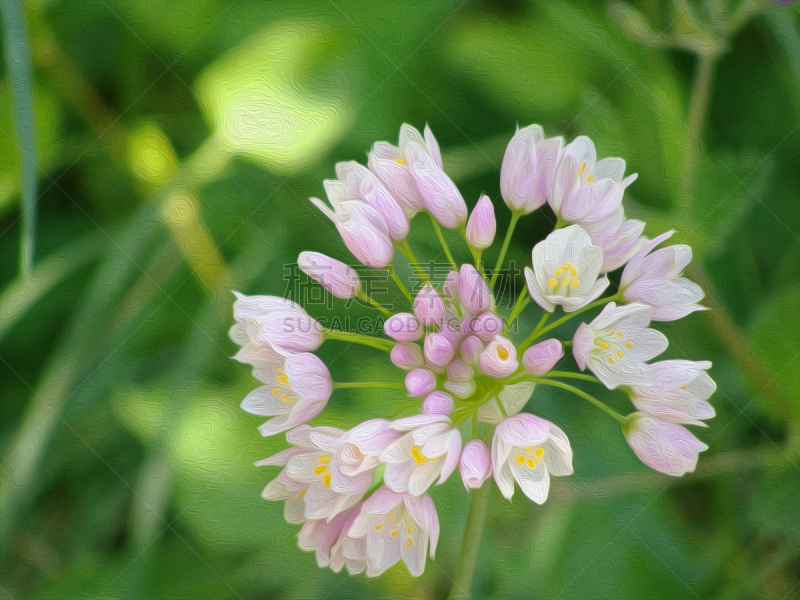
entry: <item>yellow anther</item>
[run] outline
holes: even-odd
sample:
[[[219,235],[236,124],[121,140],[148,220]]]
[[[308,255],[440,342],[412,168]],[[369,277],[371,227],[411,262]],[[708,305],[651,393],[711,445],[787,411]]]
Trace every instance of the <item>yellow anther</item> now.
[[[533,446],[528,446],[524,448],[524,452],[527,454],[531,454],[533,451]]]
[[[271,395],[276,395],[280,394],[281,390],[281,389],[276,387],[271,390]]]
[[[548,288],[551,293],[555,291],[555,290],[558,285],[558,280],[555,278],[550,278],[548,281]]]
[[[307,490],[307,488],[304,488],[297,493],[296,498],[299,499],[303,498]]]
[[[616,362],[613,357],[608,357],[607,361],[608,361],[609,364],[615,364]]]
[[[517,454],[519,455],[515,455],[515,461],[521,466],[524,464],[527,459],[527,457],[521,454]]]
[[[624,333],[622,332],[617,332],[616,335],[616,337],[620,339],[624,338]]]
[[[564,270],[563,268],[559,267],[553,273],[555,277],[560,277]]]
[[[562,289],[566,289],[568,286],[571,280],[569,277],[564,277],[562,281],[561,288]]]
[[[621,351],[617,350],[616,352],[616,356],[620,358],[622,358],[624,357],[624,353]]]
[[[496,350],[498,357],[502,360],[507,360],[509,356],[509,353],[507,349],[501,346],[497,346]]]
[[[544,448],[540,447],[536,450],[535,456],[536,460],[540,462],[541,462],[545,452]]]
[[[413,544],[413,543],[411,538],[407,538],[406,544],[407,548],[411,548]]]
[[[408,166],[404,158],[405,157],[400,157],[392,159],[396,162],[404,166]]]
[[[571,268],[572,267],[571,262],[567,262],[563,264],[561,268],[564,270],[567,270]]]
[[[626,342],[625,345],[625,347],[629,348],[633,348],[634,347],[634,343],[632,342]]]
[[[597,343],[601,348],[605,350],[609,349],[609,344],[605,342],[601,341],[598,341]]]
[[[326,473],[322,478],[323,485],[326,487],[330,487],[332,478],[331,473]]]
[[[586,179],[586,183],[591,182],[595,179],[593,175],[589,175]]]
[[[535,469],[537,465],[536,461],[532,458],[531,458],[527,460],[527,464],[528,468],[533,469]]]
[[[685,384],[678,387],[683,390],[687,390],[688,388],[689,387]]]
[[[571,281],[571,285],[570,283],[572,289],[576,289],[580,284],[580,280],[576,278]]]
[[[574,277],[576,277],[578,273],[577,267],[573,266],[572,266],[569,271],[571,276]]]
[[[325,474],[328,470],[328,467],[324,465],[319,465],[313,469],[313,473],[316,475],[321,475]]]
[[[382,523],[378,523],[374,525],[375,532],[376,531],[380,531],[383,525]]]
[[[390,532],[391,539],[392,538],[396,538],[399,533],[399,530],[395,529]]]
[[[280,396],[280,400],[285,403],[289,403],[293,402],[295,398],[293,396],[286,394],[284,394]]]
[[[433,462],[437,461],[441,457],[430,458],[422,454],[420,446],[413,446],[409,452],[410,456],[414,459],[415,464],[419,465],[428,462]]]
[[[579,169],[579,177],[583,173],[586,167],[586,163],[584,160],[581,165]]]
[[[411,534],[413,533],[414,529],[413,524],[410,524],[407,530],[408,533]]]
[[[327,463],[331,462],[332,454],[326,454],[319,457],[318,460],[319,463]]]
[[[288,386],[288,377],[284,375],[281,375],[276,378],[276,379],[278,382]]]
[[[613,329],[609,332],[609,336],[614,335],[615,331],[615,329]]]

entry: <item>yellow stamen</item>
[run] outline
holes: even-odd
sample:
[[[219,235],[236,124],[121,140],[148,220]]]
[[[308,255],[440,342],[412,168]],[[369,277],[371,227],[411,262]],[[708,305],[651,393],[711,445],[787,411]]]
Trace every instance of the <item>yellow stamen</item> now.
[[[609,344],[605,342],[601,341],[599,341],[598,344],[601,348],[605,350],[609,349]]]
[[[319,465],[313,469],[313,473],[316,475],[321,475],[327,472],[328,471],[328,467],[324,465]]]
[[[498,346],[496,351],[498,356],[501,360],[507,360],[509,356],[509,352],[503,347],[502,346]]]
[[[616,335],[616,337],[620,339],[624,338],[624,333],[622,332],[617,332]]]
[[[616,352],[616,356],[620,358],[622,358],[624,357],[624,353],[621,351],[617,350]]]
[[[407,538],[406,544],[407,548],[411,548],[413,544],[413,543],[411,538]]]
[[[687,390],[688,388],[689,387],[685,384],[678,387],[683,390]]]
[[[525,463],[526,459],[527,458],[523,455],[519,454],[515,456],[515,461],[521,466]]]
[[[579,176],[582,175],[582,174],[586,167],[586,163],[584,160],[581,165],[579,169]]]
[[[307,488],[301,490],[297,493],[296,498],[300,499],[303,498],[307,490]]]
[[[589,175],[586,179],[586,183],[591,182],[595,179],[593,175]]]
[[[608,357],[607,361],[608,361],[609,364],[615,364],[616,362],[613,357]]]
[[[572,289],[576,289],[580,284],[580,280],[576,278],[577,279],[573,279],[571,283],[571,287]]]
[[[398,158],[394,158],[393,160],[403,166],[408,166],[403,156]]]
[[[572,267],[571,262],[567,262],[563,264],[561,268],[564,270],[567,270],[571,268]]]
[[[376,523],[374,527],[375,531],[380,531],[383,525],[382,523]]]
[[[393,514],[389,516],[389,521],[393,523],[396,519],[396,515],[394,514]]]
[[[318,462],[323,463],[327,463],[331,462],[332,454],[326,454],[324,455],[323,455],[318,458]]]
[[[407,530],[408,533],[411,534],[413,533],[414,529],[413,524],[410,524]]]
[[[558,285],[558,280],[555,278],[550,278],[548,281],[548,288],[551,293],[555,291],[555,290]]]
[[[280,394],[281,390],[281,389],[276,387],[271,390],[271,395],[276,395]]]
[[[569,271],[571,276],[574,277],[576,277],[578,273],[578,271],[576,267],[574,265]]]
[[[292,396],[285,394],[284,394],[280,396],[280,400],[285,403],[289,403],[293,402],[295,398]]]
[[[414,460],[415,464],[419,465],[428,462],[433,462],[437,461],[441,457],[430,458],[422,454],[420,446],[412,446],[411,451],[410,449],[409,454]]]
[[[284,375],[281,375],[276,378],[276,379],[278,382],[288,386],[288,377]]]
[[[331,483],[332,476],[331,473],[327,473],[323,476],[322,481],[324,486],[326,487],[330,487]]]
[[[571,280],[569,277],[564,277],[562,281],[561,288],[562,289],[566,289],[568,286]]]
[[[524,448],[524,452],[527,454],[531,454],[533,451],[533,446],[528,446]]]
[[[528,468],[533,469],[535,469],[537,465],[537,464],[535,460],[531,458],[527,460],[527,464]]]
[[[392,538],[396,538],[399,533],[400,532],[396,529],[395,529],[390,532],[391,539]]]
[[[634,343],[632,342],[626,342],[625,345],[628,348],[632,348],[634,347]]]
[[[559,267],[554,272],[554,276],[557,277],[561,276],[561,275],[563,272],[563,268]]]
[[[541,462],[545,452],[544,448],[540,447],[536,450],[535,456],[536,460],[540,462]]]

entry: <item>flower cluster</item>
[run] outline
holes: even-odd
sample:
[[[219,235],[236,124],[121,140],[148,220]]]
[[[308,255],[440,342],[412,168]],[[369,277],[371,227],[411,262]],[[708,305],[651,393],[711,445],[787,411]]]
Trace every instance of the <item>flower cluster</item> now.
[[[583,136],[566,145],[561,137],[546,138],[541,127],[533,125],[517,131],[508,145],[500,174],[501,194],[513,217],[494,272],[487,272],[480,257],[494,242],[496,227],[493,203],[484,194],[469,215],[464,198],[444,170],[440,148],[431,131],[402,126],[398,146],[378,141],[369,154],[368,168],[353,161],[336,165],[337,179],[323,182],[330,205],[315,197],[311,200],[335,225],[349,251],[367,268],[385,268],[401,253],[417,270],[420,286],[411,295],[398,277],[395,282],[408,301],[407,311],[394,314],[364,292],[356,270],[320,253],[303,252],[297,261],[301,269],[338,299],[365,298],[384,315],[382,336],[325,329],[298,304],[278,297],[237,295],[231,337],[241,348],[235,358],[253,367],[253,376],[263,384],[244,398],[242,409],[269,419],[259,428],[264,437],[285,432],[290,448],[257,463],[284,468],[262,493],[266,499],[285,501],[286,520],[300,524],[299,547],[315,551],[319,565],[375,577],[402,560],[414,576],[423,572],[428,551],[433,558],[439,533],[437,512],[428,491],[457,471],[467,490],[481,487],[491,475],[505,498],[512,498],[516,486],[535,503],[546,501],[551,477],[572,474],[572,449],[566,434],[552,422],[523,411],[538,385],[555,386],[585,399],[618,420],[631,448],[646,465],[675,477],[693,470],[704,445],[685,428],[715,416],[708,400],[715,390],[708,363],[679,360],[650,361],[666,350],[669,341],[650,322],[675,320],[699,309],[703,292],[681,274],[691,258],[691,249],[683,244],[656,249],[672,232],[650,239],[642,236],[644,223],[626,218],[622,205],[624,192],[637,176],[625,176],[625,161],[617,157],[597,160],[593,143]],[[503,319],[493,291],[515,223],[547,203],[557,217],[556,229],[532,249],[531,265],[525,268],[526,289]],[[410,399],[404,418],[367,420],[350,430],[306,424],[323,411],[334,390],[357,387],[403,388]],[[361,343],[386,353],[399,372],[396,382],[333,382],[325,364],[312,353],[327,339]],[[415,214],[427,212],[452,266],[443,281],[434,281],[420,268],[407,239]],[[625,391],[637,410],[625,417],[565,378]],[[512,325],[532,301],[542,309],[539,325],[522,341],[512,340]],[[469,245],[475,263],[455,264],[440,227],[457,231]],[[592,320],[580,322],[571,341],[545,336],[568,320],[601,308]],[[568,345],[579,371],[558,370]],[[610,293],[609,272],[622,268],[619,287]],[[548,324],[556,310],[565,314]]]

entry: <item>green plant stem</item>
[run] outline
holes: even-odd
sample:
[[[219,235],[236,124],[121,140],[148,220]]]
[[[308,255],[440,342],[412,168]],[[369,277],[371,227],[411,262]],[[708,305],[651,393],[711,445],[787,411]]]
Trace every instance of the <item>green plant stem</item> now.
[[[492,274],[490,284],[490,288],[493,289],[502,267],[504,263],[505,256],[511,240],[513,233],[518,221],[522,217],[521,213],[513,212],[511,219],[498,259],[496,266]]]
[[[394,269],[392,269],[390,274],[395,283],[407,300],[411,305],[412,301],[411,295],[399,277]]]
[[[530,301],[530,297],[527,291],[527,284],[517,299],[507,322],[504,333],[508,333],[512,326],[514,321],[522,311],[526,308]]]
[[[520,346],[519,351],[524,351],[534,341],[539,337],[565,323],[576,316],[584,312],[613,301],[617,301],[621,300],[621,294],[618,293],[613,296],[600,299],[587,305],[580,309],[568,314],[544,328],[535,330],[527,340]]]
[[[452,269],[457,271],[456,263],[453,257],[447,244],[442,231],[438,223],[435,219],[432,214],[428,213],[431,220],[432,226],[438,238]]]
[[[628,418],[618,413],[599,400],[580,389],[562,382],[543,378],[529,378],[536,383],[547,385],[560,388],[570,392],[586,400],[595,406],[608,414],[622,424],[628,423]]]
[[[367,335],[350,332],[328,329],[326,329],[324,334],[327,339],[337,340],[347,342],[356,343],[367,346],[386,351],[391,350],[393,343],[387,340],[372,337]]]
[[[539,322],[530,335],[519,347],[519,355],[539,336],[541,331],[550,315],[546,310],[542,315]]]
[[[469,598],[472,586],[478,558],[482,536],[485,524],[489,501],[491,494],[492,481],[490,477],[480,488],[473,490],[471,494],[465,529],[454,574],[454,578],[448,596],[448,600],[465,600]]]
[[[334,382],[332,386],[336,389],[361,388],[383,388],[400,389],[405,386],[399,382],[389,382],[367,381],[365,382]]]
[[[421,264],[414,254],[413,250],[407,240],[403,240],[402,242],[397,243],[397,248],[405,257],[409,262],[410,266],[414,269],[420,279],[424,283],[430,283],[430,279],[425,271],[421,268]]]
[[[551,371],[546,374],[548,378],[549,377],[568,378],[581,380],[597,384],[601,384],[601,382],[595,377],[591,375],[587,374],[568,372],[555,371]]]
[[[357,297],[369,303],[380,311],[386,316],[390,316],[392,313],[381,304],[375,300],[370,296],[362,291],[357,292]]]

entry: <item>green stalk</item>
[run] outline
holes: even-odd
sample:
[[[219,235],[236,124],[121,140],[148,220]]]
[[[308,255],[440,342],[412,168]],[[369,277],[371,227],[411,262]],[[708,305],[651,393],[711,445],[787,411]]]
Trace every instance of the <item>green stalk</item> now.
[[[410,304],[412,303],[412,299],[409,292],[399,277],[394,269],[390,269],[390,275],[402,293]]]
[[[334,382],[333,387],[336,389],[359,388],[383,388],[400,389],[404,387],[402,383],[396,382],[365,381],[367,382]]]
[[[407,240],[404,240],[396,245],[398,249],[409,261],[410,265],[415,271],[421,282],[426,283],[430,283],[430,279],[425,271],[421,268],[421,264],[414,254],[413,250]]]
[[[620,423],[624,425],[628,422],[628,418],[618,413],[599,400],[580,389],[570,385],[557,381],[544,378],[531,378],[531,381],[541,384],[560,388],[570,392],[586,400],[615,419]]]
[[[490,288],[493,289],[502,267],[504,263],[505,256],[511,240],[513,232],[519,219],[520,219],[522,215],[521,213],[513,212],[511,219],[498,259],[495,269],[494,269],[490,283]]]
[[[380,311],[387,316],[391,316],[392,313],[381,304],[375,300],[370,296],[362,291],[357,292],[357,297],[369,303]]]
[[[428,213],[434,230],[441,244],[447,258],[450,263],[452,270],[457,270],[456,263],[452,255],[444,237],[440,227],[438,223],[435,219],[432,214]]]
[[[325,338],[330,339],[353,343],[357,343],[363,345],[386,351],[391,350],[393,343],[387,340],[372,337],[367,335],[350,332],[329,329],[325,329]]]
[[[514,321],[522,311],[526,308],[530,301],[530,296],[527,292],[527,284],[521,293],[518,297],[512,310],[505,328],[504,334],[508,333],[512,326]]]
[[[578,315],[592,309],[606,304],[613,301],[620,301],[622,298],[620,292],[613,296],[600,299],[585,306],[565,316],[540,330],[537,328],[519,348],[520,352],[524,351],[529,345],[539,337],[561,325]]]
[[[481,487],[472,491],[470,501],[465,530],[455,570],[454,577],[447,600],[465,600],[469,598],[472,586],[478,558],[482,536],[485,524],[488,506],[491,493],[492,480],[490,477]]]

